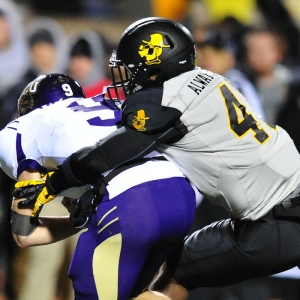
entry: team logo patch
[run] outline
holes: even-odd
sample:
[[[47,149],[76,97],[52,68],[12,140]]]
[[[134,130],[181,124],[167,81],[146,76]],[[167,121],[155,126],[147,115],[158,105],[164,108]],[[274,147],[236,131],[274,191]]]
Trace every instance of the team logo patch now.
[[[146,131],[145,125],[147,120],[150,118],[148,116],[147,118],[144,110],[139,110],[138,109],[136,117],[135,115],[132,122],[133,127],[137,130],[140,131]]]
[[[142,40],[143,44],[139,46],[139,50],[138,52],[141,57],[145,57],[147,59],[146,60],[145,64],[149,65],[156,64],[160,64],[161,62],[162,61],[158,58],[162,55],[164,47],[165,48],[170,48],[170,45],[164,45],[163,36],[163,35],[159,33],[155,33],[150,35],[150,41],[149,41]]]

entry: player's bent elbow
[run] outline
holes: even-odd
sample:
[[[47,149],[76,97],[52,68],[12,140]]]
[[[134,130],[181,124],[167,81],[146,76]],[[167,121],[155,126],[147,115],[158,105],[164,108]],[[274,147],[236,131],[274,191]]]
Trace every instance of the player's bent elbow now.
[[[23,236],[17,235],[13,233],[13,238],[18,247],[23,248],[29,247],[30,245],[27,241],[27,239],[28,241],[27,236]]]

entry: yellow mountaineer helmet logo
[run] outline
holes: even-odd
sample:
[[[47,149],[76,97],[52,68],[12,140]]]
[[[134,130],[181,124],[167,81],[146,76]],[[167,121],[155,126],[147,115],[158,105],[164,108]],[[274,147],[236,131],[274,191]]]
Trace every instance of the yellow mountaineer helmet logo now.
[[[139,131],[146,131],[146,128],[144,127],[146,122],[149,118],[150,117],[146,117],[145,112],[144,110],[140,110],[136,112],[138,113],[137,114],[133,119],[132,124],[135,129]]]
[[[144,62],[148,65],[156,64],[160,64],[161,62],[162,61],[158,58],[162,55],[163,51],[163,48],[170,48],[170,45],[164,45],[163,42],[163,35],[159,33],[155,33],[150,35],[150,40],[149,42],[144,40],[141,41],[146,45],[141,45],[139,46],[139,50],[138,52],[141,57],[145,57],[146,58],[146,62]]]

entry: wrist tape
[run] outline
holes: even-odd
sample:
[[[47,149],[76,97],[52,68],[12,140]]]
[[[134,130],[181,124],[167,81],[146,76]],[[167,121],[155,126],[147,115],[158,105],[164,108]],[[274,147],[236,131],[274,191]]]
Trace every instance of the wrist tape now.
[[[34,219],[29,216],[19,214],[13,211],[12,210],[11,219],[11,226],[12,232],[16,234],[17,235],[27,236],[34,232],[36,229],[38,225],[38,220]]]

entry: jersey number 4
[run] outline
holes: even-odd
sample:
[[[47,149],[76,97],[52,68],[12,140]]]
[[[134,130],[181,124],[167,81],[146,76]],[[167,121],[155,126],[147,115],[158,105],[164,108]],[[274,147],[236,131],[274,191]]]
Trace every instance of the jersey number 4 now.
[[[259,121],[254,118],[251,113],[248,112],[246,106],[240,102],[236,95],[234,95],[227,85],[223,84],[219,88],[224,100],[228,115],[230,129],[232,130],[234,134],[241,138],[250,133],[252,133],[255,140],[262,144],[267,141],[270,137],[264,129],[259,125]]]

